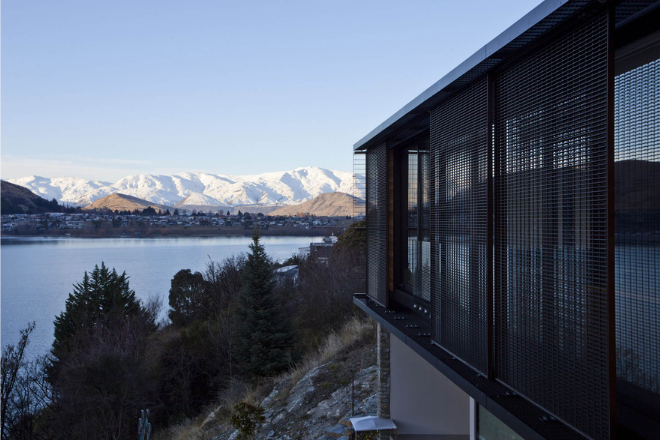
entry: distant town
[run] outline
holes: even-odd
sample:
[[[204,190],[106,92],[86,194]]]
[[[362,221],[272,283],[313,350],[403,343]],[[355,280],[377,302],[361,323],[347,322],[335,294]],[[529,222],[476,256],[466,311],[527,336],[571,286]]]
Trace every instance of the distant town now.
[[[163,213],[147,209],[140,212],[128,213],[62,213],[56,212],[36,214],[9,214],[1,216],[2,234],[29,236],[122,237],[204,236],[211,235],[250,235],[253,228],[259,228],[261,235],[317,235],[321,236],[342,232],[353,220],[349,216],[333,217],[322,217],[304,214],[289,217],[239,212],[232,214],[185,212]]]

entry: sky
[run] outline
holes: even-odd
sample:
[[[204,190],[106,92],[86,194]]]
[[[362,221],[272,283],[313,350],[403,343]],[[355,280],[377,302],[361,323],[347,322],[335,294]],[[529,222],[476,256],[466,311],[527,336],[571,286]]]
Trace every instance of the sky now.
[[[113,182],[130,174],[172,174],[191,170],[218,174],[255,174],[312,166],[341,171],[352,171],[352,145],[541,2],[537,0],[335,1],[192,1],[149,0],[137,1],[4,0],[1,11],[1,178],[8,179],[37,175],[44,177],[74,177]]]

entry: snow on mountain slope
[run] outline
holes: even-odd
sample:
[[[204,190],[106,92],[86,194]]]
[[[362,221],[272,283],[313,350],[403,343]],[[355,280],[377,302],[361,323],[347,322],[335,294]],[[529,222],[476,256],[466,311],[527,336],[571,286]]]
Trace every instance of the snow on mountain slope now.
[[[98,197],[90,198],[89,194],[93,194],[101,188],[111,185],[109,182],[93,181],[72,177],[48,178],[37,176],[31,176],[22,178],[8,180],[12,183],[29,189],[33,192],[48,200],[56,199],[61,203],[67,203],[75,205],[86,205],[98,198],[102,197],[111,193],[105,193]]]
[[[194,206],[221,206],[222,204],[217,200],[211,197],[197,192],[193,192],[173,206],[175,207],[196,205]]]
[[[68,177],[64,178],[44,178],[35,176],[8,180],[12,183],[23,186],[48,199],[56,198],[60,202],[83,206],[112,193],[122,193],[160,204],[172,206],[181,202],[187,197],[194,195],[190,200],[186,200],[184,204],[193,205],[226,205],[275,204],[285,205],[302,203],[323,193],[338,192],[353,193],[353,173],[327,170],[316,167],[303,167],[291,171],[271,172],[258,175],[217,175],[205,173],[187,172],[171,175],[141,175],[127,176],[114,183],[90,181]]]

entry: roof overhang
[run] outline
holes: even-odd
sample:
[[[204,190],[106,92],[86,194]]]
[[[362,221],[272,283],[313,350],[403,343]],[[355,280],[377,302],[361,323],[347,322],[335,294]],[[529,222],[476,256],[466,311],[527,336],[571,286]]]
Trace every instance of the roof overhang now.
[[[426,117],[429,110],[473,80],[485,74],[522,49],[531,44],[562,24],[568,19],[591,5],[604,3],[608,0],[546,0],[531,11],[427,89],[353,145],[355,150],[365,150],[388,139],[393,134],[414,120],[417,124]],[[616,22],[622,24],[644,11],[660,4],[660,2],[651,0],[631,2],[623,8],[617,8]]]

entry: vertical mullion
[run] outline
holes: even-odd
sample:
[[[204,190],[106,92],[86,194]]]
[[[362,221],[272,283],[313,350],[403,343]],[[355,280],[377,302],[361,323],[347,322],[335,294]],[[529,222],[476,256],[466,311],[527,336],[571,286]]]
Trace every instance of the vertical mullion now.
[[[606,234],[607,248],[606,252],[607,266],[607,279],[606,283],[607,301],[607,327],[608,348],[607,359],[608,377],[609,431],[611,438],[616,438],[616,414],[616,329],[615,270],[615,159],[614,151],[615,101],[614,79],[615,73],[614,31],[615,21],[615,6],[610,3],[607,13],[607,104],[606,143],[607,203],[606,224],[607,230]]]
[[[494,237],[494,185],[493,166],[494,154],[493,129],[495,105],[494,98],[494,79],[491,73],[487,78],[487,221],[486,244],[486,320],[487,346],[487,376],[490,380],[494,380],[494,352],[495,348],[494,341],[494,328],[495,322],[493,273]]]

